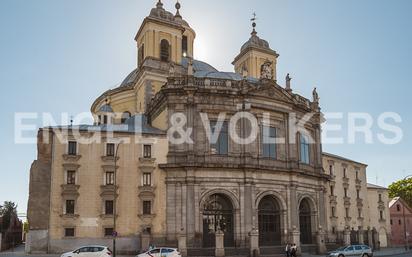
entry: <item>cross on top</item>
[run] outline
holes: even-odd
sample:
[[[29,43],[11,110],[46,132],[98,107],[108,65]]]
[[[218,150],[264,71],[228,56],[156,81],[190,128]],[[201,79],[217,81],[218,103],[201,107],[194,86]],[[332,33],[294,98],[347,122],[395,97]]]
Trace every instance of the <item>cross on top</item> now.
[[[256,21],[257,20],[256,16],[257,16],[255,12],[251,15],[253,15],[253,19],[252,17],[251,21]]]

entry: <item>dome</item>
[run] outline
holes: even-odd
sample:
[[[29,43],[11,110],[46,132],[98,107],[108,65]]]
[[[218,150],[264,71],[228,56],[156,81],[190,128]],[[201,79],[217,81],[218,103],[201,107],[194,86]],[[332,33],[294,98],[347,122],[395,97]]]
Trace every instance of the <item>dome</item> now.
[[[271,50],[268,42],[267,41],[260,38],[255,34],[253,32],[252,35],[248,41],[241,47],[241,51],[242,51],[249,47],[255,47],[263,49]]]
[[[99,110],[99,112],[108,113],[112,113],[113,111],[112,107],[108,104],[106,104],[102,106]]]
[[[206,63],[198,60],[193,60],[193,63],[194,77],[201,78],[221,79],[234,80],[239,81],[243,79],[241,75],[237,73],[231,72],[223,72],[219,71],[215,68],[209,64]],[[184,68],[188,68],[189,58],[183,58],[181,63]],[[251,82],[255,82],[259,81],[250,77],[247,80]]]
[[[137,68],[133,70],[123,81],[120,86],[121,87],[125,87],[133,85],[137,77],[137,75],[139,71]]]

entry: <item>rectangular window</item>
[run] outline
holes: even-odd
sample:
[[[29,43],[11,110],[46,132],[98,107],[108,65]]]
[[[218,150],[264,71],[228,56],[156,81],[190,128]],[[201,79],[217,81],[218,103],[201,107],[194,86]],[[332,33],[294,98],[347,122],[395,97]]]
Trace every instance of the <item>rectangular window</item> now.
[[[402,223],[400,219],[398,221],[399,226],[400,225],[402,224]]]
[[[347,178],[346,168],[344,168],[343,171],[343,177],[346,178]]]
[[[347,197],[348,196],[347,192],[347,188],[344,188],[344,197]]]
[[[393,220],[391,218],[390,223],[390,225],[393,225]]]
[[[329,172],[332,177],[333,174],[333,165],[329,165]]]
[[[74,237],[75,235],[75,229],[73,228],[65,228],[64,231],[64,236],[67,237]]]
[[[143,173],[143,186],[151,186],[151,173]]]
[[[397,211],[400,212],[401,210],[401,208],[399,204],[397,204]]]
[[[115,144],[111,143],[108,143],[106,146],[106,156],[115,156]]]
[[[67,181],[66,181],[68,185],[72,185],[76,184],[76,171],[70,170],[68,171],[67,172]]]
[[[359,179],[359,172],[360,171],[356,170],[356,179]]]
[[[360,199],[360,190],[359,189],[355,190],[357,191],[357,199]]]
[[[383,201],[382,200],[382,195],[380,194],[378,196],[379,198],[379,202]]]
[[[114,202],[111,200],[106,200],[105,203],[105,214],[108,215],[113,215],[114,213]]]
[[[275,140],[276,136],[276,128],[273,127],[263,126],[262,131],[262,144],[263,150],[262,148],[263,157],[274,158],[276,158],[276,145],[273,141],[273,144],[271,141]]]
[[[115,176],[114,172],[107,172],[105,173],[106,177],[106,181],[105,179],[106,185],[114,185]]]
[[[68,155],[77,155],[77,142],[75,141],[69,141],[68,144]]]
[[[212,144],[212,149],[213,147],[216,151],[216,154],[223,155],[229,154],[228,153],[228,124],[227,122],[223,122],[222,127],[219,134],[217,138],[216,144]],[[218,123],[215,121],[216,122],[211,122],[211,130],[212,134],[214,134],[218,127]]]
[[[360,209],[358,209],[358,217],[361,218],[362,216],[362,210]]]
[[[151,158],[152,148],[151,150],[151,145],[144,145],[143,157],[146,158]]]
[[[104,236],[106,237],[113,236],[114,229],[112,228],[104,228]]]
[[[146,215],[150,215],[151,213],[151,201],[143,201],[143,214]]]
[[[301,163],[308,164],[310,164],[310,160],[309,145],[309,139],[306,135],[302,135],[301,133],[300,138],[300,159]]]
[[[331,196],[334,196],[334,186],[330,186],[330,190]]]
[[[345,208],[345,217],[349,218],[349,208]]]
[[[384,217],[383,216],[383,211],[380,211],[380,218],[382,221]]]
[[[66,200],[66,214],[74,214],[75,212],[75,201],[73,200]]]
[[[186,57],[188,52],[188,40],[187,36],[183,36],[182,39],[182,51],[183,57]]]
[[[332,213],[332,217],[335,217],[335,207],[332,207],[331,209]]]

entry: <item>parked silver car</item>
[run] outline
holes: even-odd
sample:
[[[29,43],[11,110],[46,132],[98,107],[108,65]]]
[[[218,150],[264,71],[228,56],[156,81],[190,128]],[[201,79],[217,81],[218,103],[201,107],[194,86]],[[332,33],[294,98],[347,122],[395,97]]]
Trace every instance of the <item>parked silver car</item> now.
[[[348,245],[350,246],[341,247],[333,251],[328,254],[329,257],[355,257],[372,257],[373,253],[372,249],[368,246],[364,245]]]

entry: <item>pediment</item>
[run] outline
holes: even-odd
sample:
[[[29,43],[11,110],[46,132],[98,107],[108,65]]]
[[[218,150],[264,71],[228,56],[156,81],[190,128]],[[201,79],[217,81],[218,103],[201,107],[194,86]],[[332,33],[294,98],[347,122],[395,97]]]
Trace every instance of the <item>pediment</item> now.
[[[278,85],[273,81],[261,81],[260,83],[253,87],[248,91],[248,95],[249,94],[253,96],[269,98],[273,100],[276,100],[288,103],[294,104],[295,102],[291,94],[288,92],[283,88]]]

